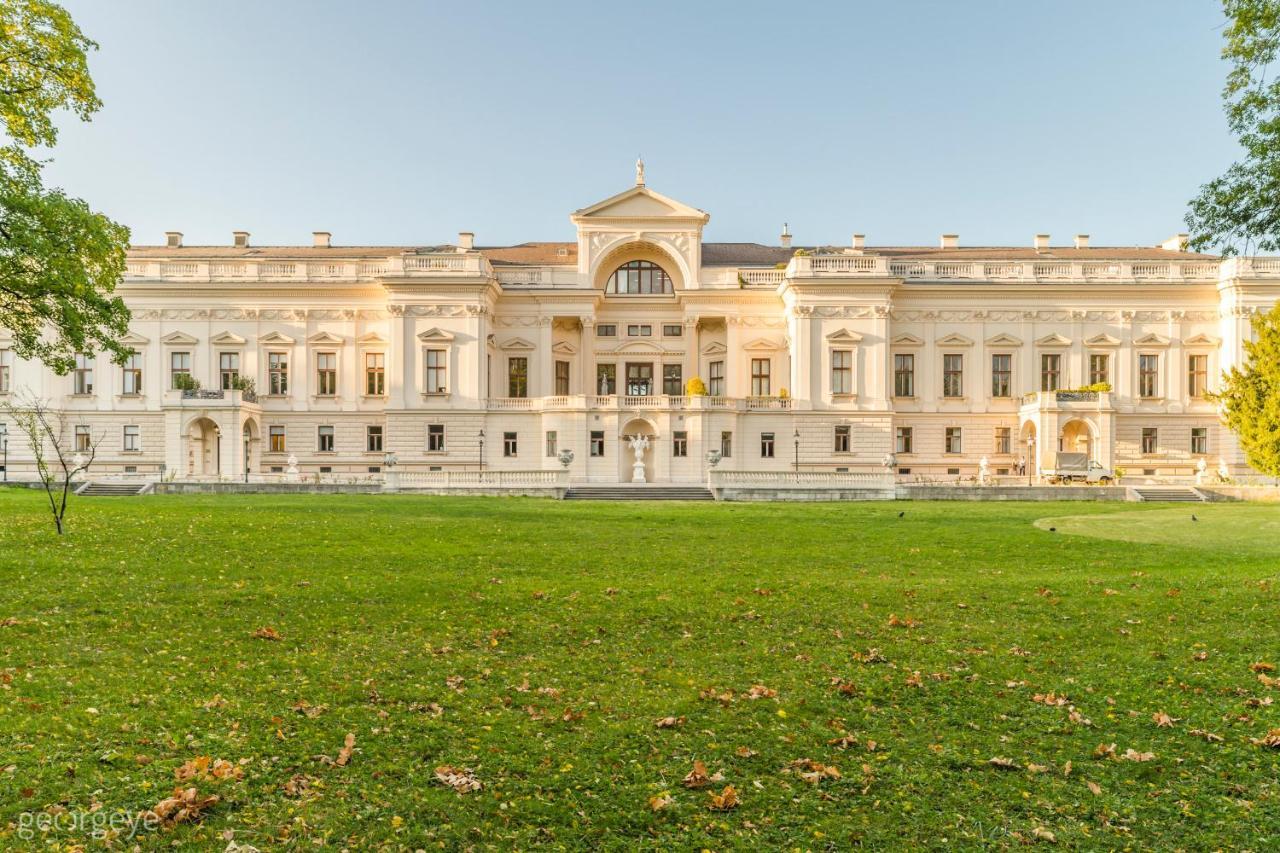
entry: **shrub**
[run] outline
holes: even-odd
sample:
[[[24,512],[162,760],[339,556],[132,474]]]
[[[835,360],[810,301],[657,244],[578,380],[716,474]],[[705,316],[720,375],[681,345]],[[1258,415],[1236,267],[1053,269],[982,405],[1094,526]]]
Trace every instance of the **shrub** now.
[[[201,389],[201,383],[194,377],[189,374],[182,374],[181,373],[173,375],[173,387],[175,390],[188,391],[197,391]]]
[[[699,377],[695,376],[689,379],[685,386],[685,393],[689,396],[705,396],[707,393],[707,388],[704,382]]]

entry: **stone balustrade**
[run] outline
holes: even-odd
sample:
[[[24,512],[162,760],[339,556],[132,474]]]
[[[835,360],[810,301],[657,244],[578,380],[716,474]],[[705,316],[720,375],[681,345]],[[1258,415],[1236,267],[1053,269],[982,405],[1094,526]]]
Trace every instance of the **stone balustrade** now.
[[[582,409],[605,410],[699,410],[710,409],[740,411],[767,410],[790,410],[792,406],[791,398],[767,397],[733,398],[729,397],[658,395],[635,396],[623,395],[558,395],[543,397],[515,398],[488,398],[486,408],[491,411],[545,411]]]
[[[1056,282],[1123,281],[1157,280],[1162,281],[1208,281],[1219,279],[1221,265],[1214,261],[1157,260],[1153,261],[1101,260],[1096,261],[1060,260],[1026,261],[984,260],[965,261],[900,259],[878,256],[822,254],[794,256],[785,271],[787,278],[840,277],[881,277],[914,280],[947,281],[951,280]],[[1280,275],[1280,259],[1244,259],[1253,261],[1254,274]],[[1267,272],[1259,274],[1259,265]]]

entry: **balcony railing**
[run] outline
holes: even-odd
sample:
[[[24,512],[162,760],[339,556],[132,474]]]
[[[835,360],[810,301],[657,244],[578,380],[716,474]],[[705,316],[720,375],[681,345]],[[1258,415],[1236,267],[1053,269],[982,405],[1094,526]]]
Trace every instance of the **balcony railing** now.
[[[386,478],[388,486],[394,485],[401,489],[426,488],[547,488],[568,487],[569,471],[562,469],[552,470],[504,471],[389,471]]]
[[[862,472],[806,471],[738,471],[714,469],[710,472],[710,484],[713,489],[733,487],[825,488],[829,489],[850,488],[873,488],[877,489],[892,488],[895,482],[895,475],[882,471]]]
[[[543,411],[563,409],[681,410],[686,409],[755,410],[790,410],[792,402],[791,398],[768,397],[749,397],[743,398],[673,395],[555,395],[557,396],[514,398],[505,397],[489,398],[486,402],[486,409],[493,411]]]
[[[1170,260],[1166,261],[960,261],[893,259],[880,256],[840,255],[800,255],[792,258],[786,271],[788,278],[821,277],[889,277],[919,280],[1024,281],[1034,282],[1136,280],[1217,280],[1220,265],[1215,262]],[[1255,274],[1280,275],[1280,259],[1243,259],[1252,261]]]
[[[1074,404],[1085,404],[1089,409],[1100,408],[1107,408],[1110,404],[1110,392],[1063,390],[1057,391],[1037,391],[1024,394],[1021,399],[1022,405],[1049,405],[1070,406]]]
[[[396,255],[381,259],[359,259],[319,261],[287,260],[205,261],[129,260],[126,266],[126,278],[204,282],[216,280],[254,281],[310,281],[357,280],[384,277],[411,277],[453,275],[471,277],[491,277],[494,273],[486,258],[478,252],[433,252],[429,253]]]

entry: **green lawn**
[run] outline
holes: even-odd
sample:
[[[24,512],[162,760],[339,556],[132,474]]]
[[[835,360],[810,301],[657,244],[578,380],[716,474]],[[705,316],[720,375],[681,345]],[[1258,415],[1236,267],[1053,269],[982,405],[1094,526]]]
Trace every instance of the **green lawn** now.
[[[130,844],[223,849],[229,839],[263,848],[682,848],[1013,847],[1025,842],[1098,849],[1275,848],[1280,842],[1280,751],[1252,743],[1280,725],[1280,683],[1270,688],[1251,665],[1280,662],[1280,507],[920,503],[794,505],[616,504],[366,496],[159,497],[76,500],[67,537],[55,538],[37,492],[0,489],[0,848],[20,847],[30,813],[140,812],[172,793],[178,767],[200,756],[235,762],[244,778],[184,782],[218,798],[199,819],[140,833]],[[442,765],[470,771],[483,788],[459,794],[435,778]],[[696,791],[681,785],[696,759],[724,778]],[[34,843],[95,843],[65,823]],[[790,763],[803,758],[839,769],[810,782]],[[741,802],[730,811],[707,808],[729,784]],[[338,764],[347,733],[356,736],[348,763]],[[281,640],[254,637],[269,626]]]

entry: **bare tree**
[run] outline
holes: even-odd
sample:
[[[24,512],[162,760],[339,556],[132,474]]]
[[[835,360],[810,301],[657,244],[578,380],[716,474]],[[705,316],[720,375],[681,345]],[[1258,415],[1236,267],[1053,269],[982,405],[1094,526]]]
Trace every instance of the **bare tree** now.
[[[27,440],[35,462],[38,475],[45,489],[58,535],[64,534],[64,521],[73,479],[90,468],[95,458],[98,442],[90,438],[87,448],[67,447],[65,439],[65,424],[61,413],[51,409],[48,402],[28,394],[14,403],[6,402],[3,406]]]

